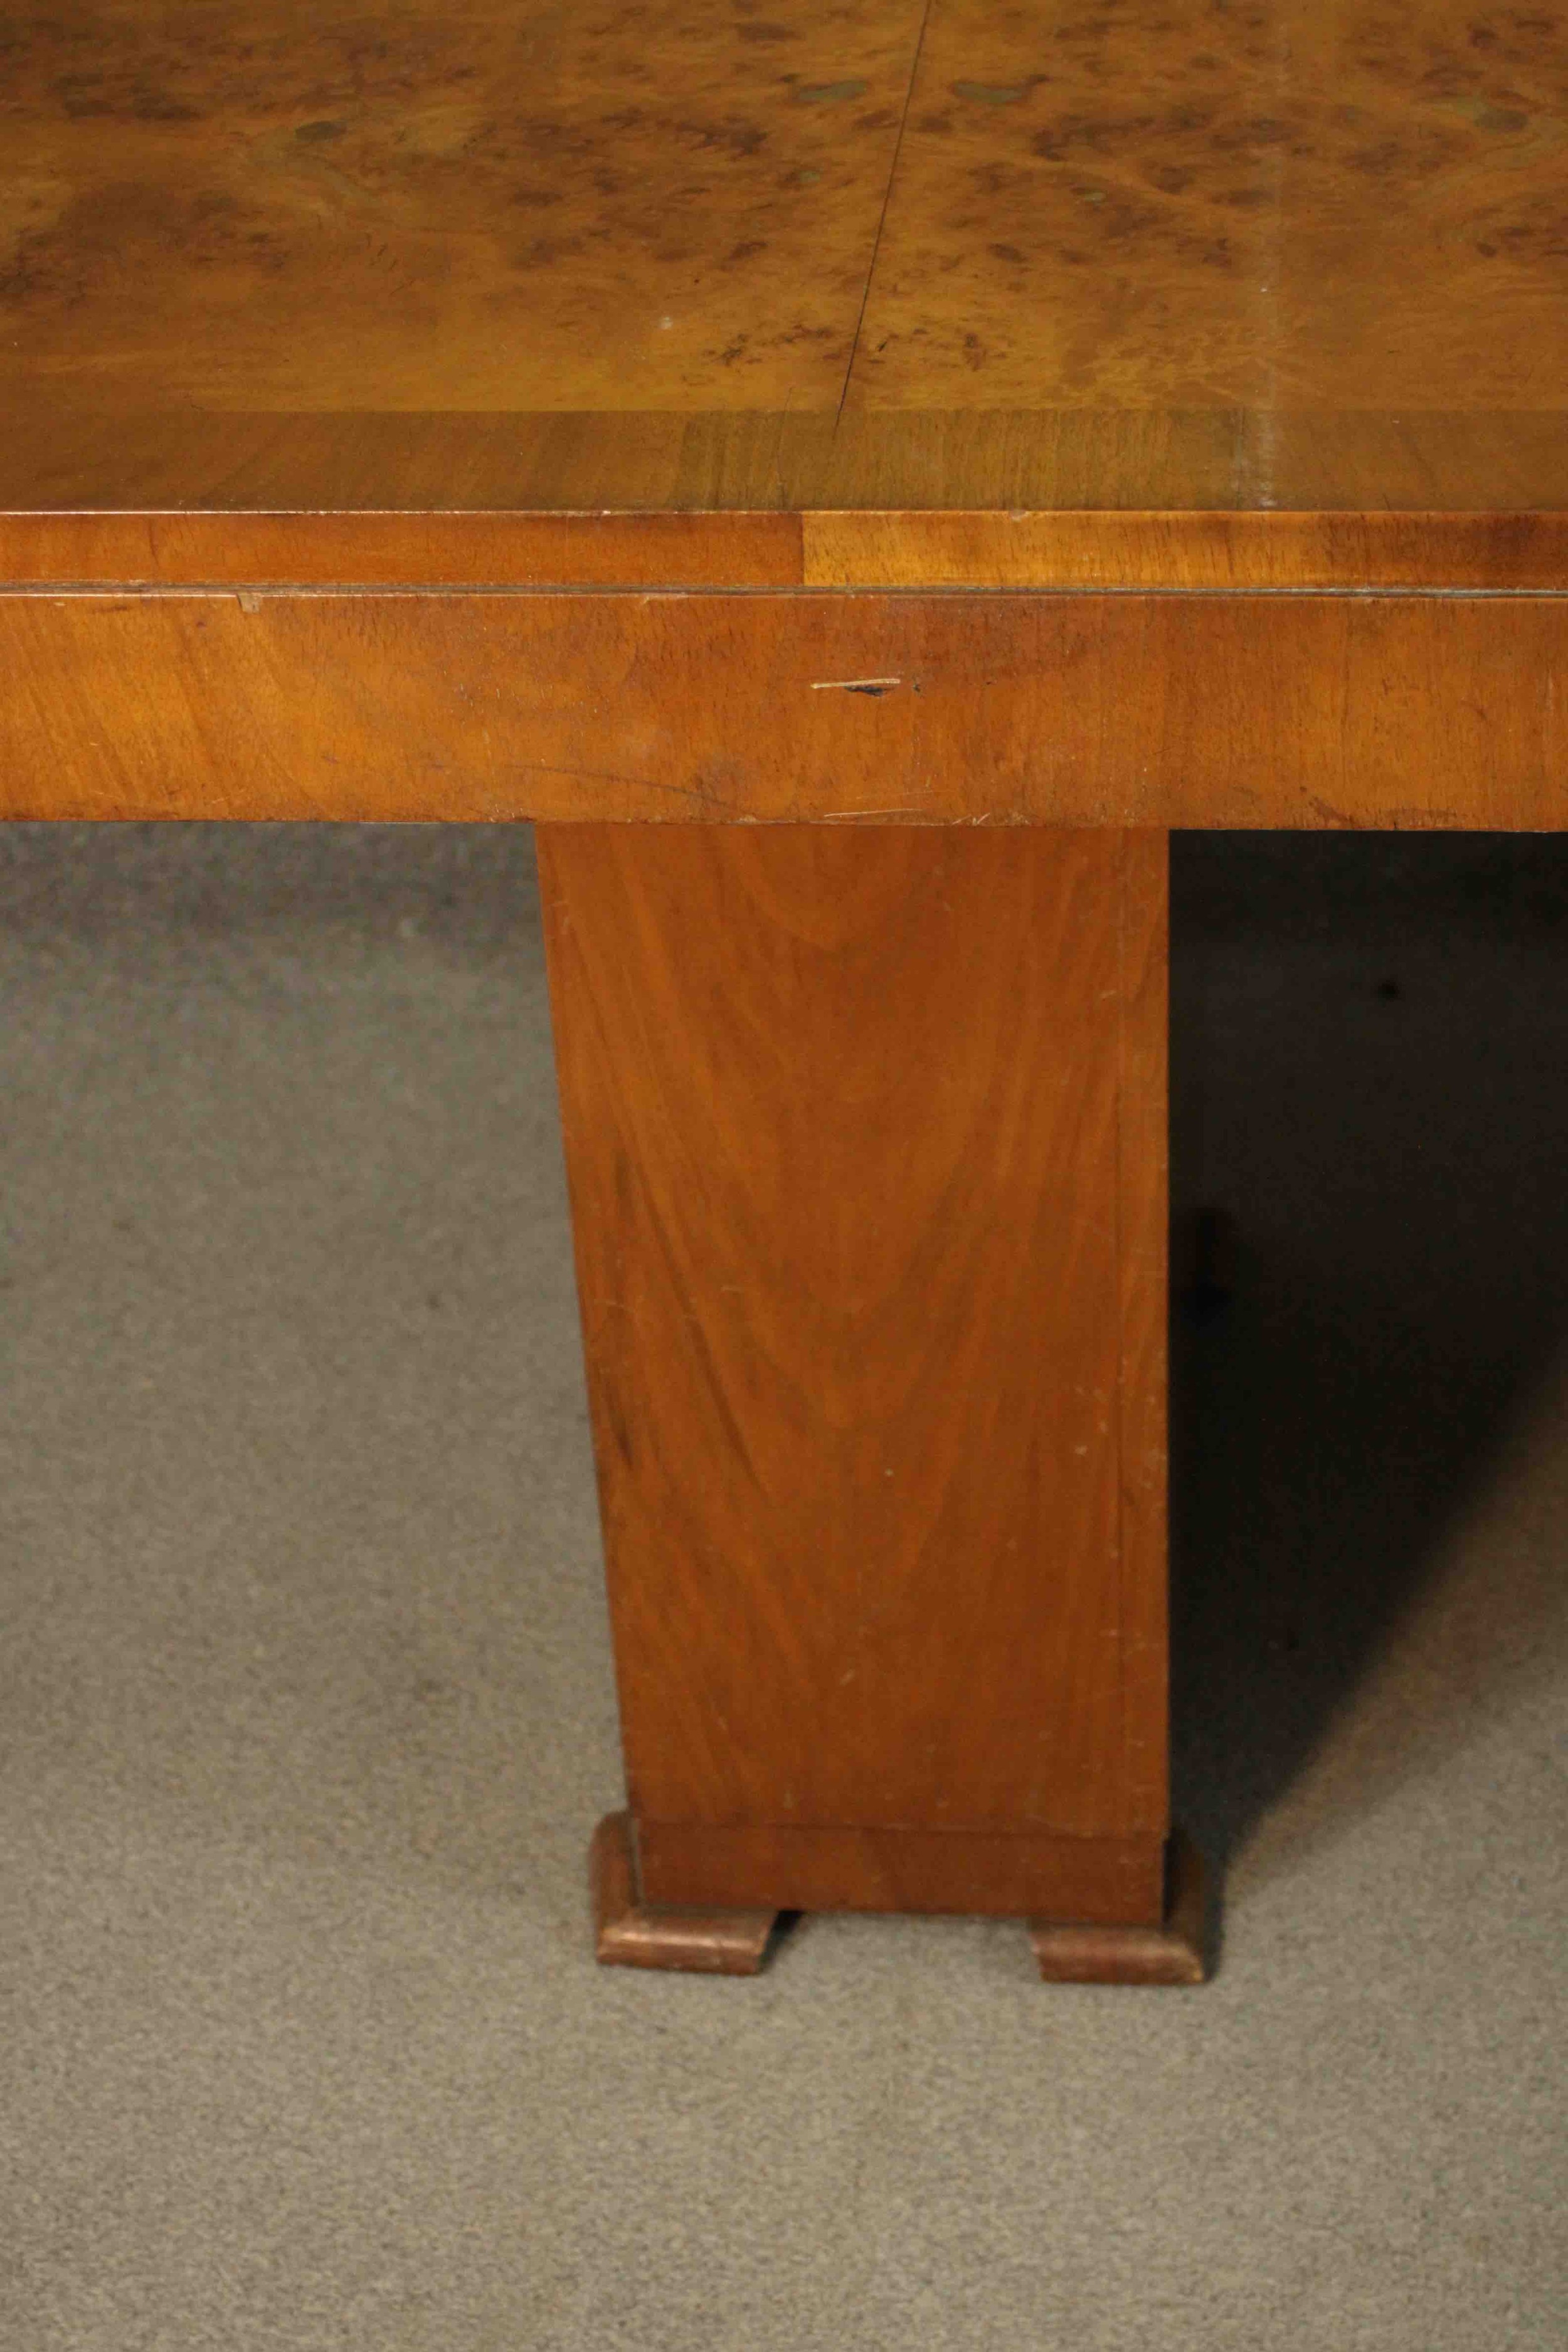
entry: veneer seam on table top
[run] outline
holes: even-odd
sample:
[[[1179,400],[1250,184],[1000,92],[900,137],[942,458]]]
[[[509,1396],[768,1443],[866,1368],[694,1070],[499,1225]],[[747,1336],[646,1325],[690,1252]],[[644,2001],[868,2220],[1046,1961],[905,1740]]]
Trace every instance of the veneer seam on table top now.
[[[860,348],[876,278],[877,269],[897,179],[899,165],[918,83],[921,56],[931,15],[932,0],[924,0],[895,142],[889,167],[888,179],[866,268],[864,287],[835,413],[836,425],[844,412]]]

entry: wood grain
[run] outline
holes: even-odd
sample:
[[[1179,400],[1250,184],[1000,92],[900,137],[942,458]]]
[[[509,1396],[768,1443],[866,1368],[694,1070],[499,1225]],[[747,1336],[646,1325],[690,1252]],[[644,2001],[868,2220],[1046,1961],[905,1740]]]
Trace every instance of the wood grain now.
[[[1259,511],[1249,491],[1263,421],[1246,409],[1158,410],[724,411],[247,413],[151,409],[101,389],[89,405],[68,381],[51,380],[47,394],[0,380],[0,509],[422,514],[474,511],[884,512],[1167,512]],[[1337,412],[1270,409],[1266,422],[1275,509],[1305,512],[1525,513],[1568,508],[1568,440],[1562,411]]]
[[[803,0],[770,0],[765,18],[701,0],[653,25],[638,6],[575,9],[556,0],[271,0],[241,16],[206,7],[148,8],[142,0],[80,0],[18,21],[5,36],[0,123],[7,161],[0,288],[0,380],[84,388],[132,406],[264,410],[497,411],[836,405],[841,394],[912,64],[921,0],[840,0],[827,17]]]
[[[1240,13],[1201,0],[1113,0],[1088,14],[1045,0],[848,0],[827,14],[794,0],[751,9],[697,0],[672,16],[539,1],[263,1],[245,16],[128,0],[74,0],[0,26],[0,507],[557,507],[1530,511],[1568,504],[1568,329],[1562,194],[1568,155],[1568,31],[1556,13],[1420,0],[1394,16],[1376,0],[1262,0]]]
[[[1568,305],[1564,305],[1563,187],[1568,167],[1568,21],[1553,10],[1478,9],[1473,0],[1422,0],[1394,12],[1363,0],[1270,0],[1240,13],[1205,0],[1110,0],[1093,9],[939,0],[928,24],[850,386],[850,399],[885,407],[1245,408],[1258,416],[1248,488],[1258,504],[1276,498],[1267,420],[1274,409],[1563,408],[1568,399]]]
[[[1127,1906],[1088,1916],[1138,1917],[1165,1825],[1163,1774],[1123,1710],[1159,1717],[1164,1663],[1151,1651],[1144,1581],[1163,1584],[1162,1492],[1147,1483],[1154,1399],[1136,1404],[1137,1463],[1124,1459],[1122,1284],[1130,1262],[1148,1312],[1163,1300],[1163,1146],[1148,1171],[1126,1171],[1163,1100],[1163,1000],[1141,977],[1157,928],[1163,846],[1098,834],[542,827],[539,838],[559,1068],[630,1792],[650,1901],[756,1901],[667,1858],[688,1831],[931,1832],[966,1881],[962,1908],[1040,1908],[1013,1841],[1028,1832],[1069,1842],[1079,1875],[1107,1869],[1096,1841],[1133,1841],[1112,1872]],[[891,1848],[837,1847],[814,1861],[797,1840],[786,1902],[885,1898]],[[1011,1875],[993,1906],[957,1832],[1005,1832]],[[905,1888],[935,1885],[930,1853],[892,1871]],[[1141,1351],[1133,1377],[1147,1387],[1159,1365]],[[1127,1541],[1128,1496],[1149,1524]],[[1124,999],[1129,940],[1139,982]]]
[[[1568,819],[1568,599],[1558,597],[963,594],[669,594],[0,596],[0,814],[30,818],[614,819],[665,822],[1553,829]]]
[[[807,512],[801,517],[804,580],[808,586],[1106,589],[1237,593],[1342,588],[1568,592],[1568,514],[1163,512]]]
[[[800,518],[782,513],[496,514],[475,512],[378,515],[350,512],[332,514],[176,512],[0,514],[0,587],[21,588],[47,583],[139,587],[325,585],[331,586],[798,586],[804,576]]]
[[[0,513],[0,587],[336,587],[1038,588],[1246,593],[1320,589],[1568,592],[1568,514],[1127,512],[723,511],[706,515],[673,509],[626,513],[464,512],[295,514],[258,512]]]

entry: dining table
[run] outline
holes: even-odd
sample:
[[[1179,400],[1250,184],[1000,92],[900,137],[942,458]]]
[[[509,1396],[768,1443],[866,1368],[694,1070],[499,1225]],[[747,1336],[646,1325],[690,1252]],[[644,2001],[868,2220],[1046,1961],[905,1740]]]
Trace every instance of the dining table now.
[[[1556,831],[1568,823],[1568,15],[1524,0],[35,0],[0,23],[0,814],[25,820],[533,824],[626,1770],[626,1801],[587,1839],[598,1958],[651,1968],[754,1973],[783,1915],[841,1910],[1016,1917],[1047,1980],[1182,1985],[1205,1974],[1203,1863],[1172,1822],[1168,1759],[1169,848],[1180,829]],[[518,1702],[519,1748],[570,1737]]]

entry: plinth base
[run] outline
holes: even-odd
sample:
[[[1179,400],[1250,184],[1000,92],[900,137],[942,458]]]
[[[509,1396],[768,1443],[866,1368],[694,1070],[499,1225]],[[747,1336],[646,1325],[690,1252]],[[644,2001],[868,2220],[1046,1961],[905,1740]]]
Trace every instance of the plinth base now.
[[[637,1900],[630,1815],[621,1811],[601,1820],[591,1844],[590,1872],[598,1959],[603,1964],[737,1975],[755,1974],[762,1969],[779,1913],[772,1909],[729,1910],[646,1906]],[[1169,1843],[1167,1916],[1159,1927],[1121,1927],[1031,1920],[1027,1927],[1042,1978],[1048,1981],[1154,1986],[1195,1984],[1204,1979],[1203,1937],[1204,1873],[1200,1855],[1179,1832]]]
[[[637,1902],[629,1813],[621,1811],[604,1817],[594,1834],[590,1853],[590,1879],[595,1923],[597,1959],[603,1964],[740,1975],[758,1973],[778,1914],[771,1910],[710,1910],[644,1907]]]
[[[1029,1932],[1041,1976],[1046,1981],[1151,1986],[1193,1985],[1204,1981],[1204,1872],[1201,1855],[1180,1831],[1173,1832],[1168,1845],[1166,1916],[1159,1927],[1114,1927],[1030,1920]]]

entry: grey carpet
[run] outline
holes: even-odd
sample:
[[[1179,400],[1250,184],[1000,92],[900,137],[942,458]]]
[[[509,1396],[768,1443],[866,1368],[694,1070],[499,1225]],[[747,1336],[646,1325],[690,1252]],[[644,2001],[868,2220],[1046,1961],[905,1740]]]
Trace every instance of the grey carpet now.
[[[0,2342],[11,2352],[416,2352],[1068,2347],[1467,2352],[1568,2342],[1563,2081],[1564,1551],[1568,1551],[1568,858],[1557,843],[1187,842],[1178,855],[1181,1189],[1235,1220],[1234,1281],[1209,1284],[1182,1321],[1177,1447],[1178,1780],[1184,1814],[1226,1874],[1218,1975],[1195,1994],[1042,1989],[1008,1924],[813,1919],[756,1982],[707,1982],[595,1969],[582,1879],[586,1834],[620,1786],[530,845],[522,830],[177,828],[0,834],[4,1419],[0,1423]]]

